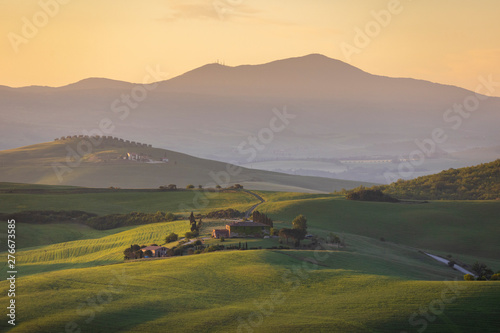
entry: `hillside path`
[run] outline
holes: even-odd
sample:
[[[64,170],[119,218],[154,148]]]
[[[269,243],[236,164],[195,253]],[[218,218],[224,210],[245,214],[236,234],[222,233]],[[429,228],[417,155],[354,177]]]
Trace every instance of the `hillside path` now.
[[[245,218],[249,218],[252,213],[255,209],[257,207],[266,201],[261,197],[255,193],[252,192],[248,190],[242,190],[245,192],[252,195],[258,199],[259,201],[260,199],[260,203],[257,204],[253,206],[248,210],[247,210],[245,214]]]
[[[448,264],[449,262],[449,261],[445,259],[438,256],[434,255],[424,252],[426,255],[434,259],[443,263]],[[477,276],[473,273],[456,264],[452,267],[459,271],[465,274],[469,274],[475,276],[475,277]]]

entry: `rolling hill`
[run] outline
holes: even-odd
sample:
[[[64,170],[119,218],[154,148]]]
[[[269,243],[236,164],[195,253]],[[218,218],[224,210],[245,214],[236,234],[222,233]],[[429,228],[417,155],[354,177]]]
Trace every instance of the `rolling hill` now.
[[[234,251],[151,261],[146,261],[42,273],[21,278],[17,282],[18,289],[25,291],[17,297],[19,323],[8,332],[57,332],[72,328],[95,332],[141,332],[180,331],[213,332],[245,331],[245,325],[260,332],[315,332],[340,331],[359,332],[415,330],[425,326],[427,332],[457,332],[457,327],[469,331],[494,332],[499,323],[495,305],[500,293],[497,282],[480,283],[431,281],[402,278],[396,273],[407,266],[362,255],[332,251],[320,266],[306,266],[303,261],[313,254],[296,251]],[[428,261],[419,263],[419,268],[427,272],[441,274],[448,269]],[[448,301],[444,307],[445,315],[433,316],[433,305],[442,298]],[[0,281],[0,300],[4,303],[8,288],[7,281]],[[0,325],[4,330],[7,324],[4,320]],[[425,320],[427,314],[432,320]]]
[[[82,138],[70,138],[8,150],[0,152],[0,181],[9,182],[62,185],[71,185],[91,187],[157,188],[164,185],[175,184],[179,187],[185,187],[189,184],[206,188],[213,188],[217,185],[224,187],[237,183],[241,184],[246,188],[255,188],[286,191],[331,192],[345,188],[350,188],[369,183],[291,175],[236,167],[230,164],[199,158],[172,151],[124,142],[117,139],[105,138],[99,145],[79,146],[82,142],[91,142]],[[128,153],[144,161],[124,159]],[[79,149],[84,149],[80,156]]]
[[[328,175],[333,178],[352,179],[385,184],[384,172],[398,169],[397,163],[342,165],[339,160],[346,159],[371,160],[375,159],[390,160],[405,157],[417,148],[415,141],[429,138],[436,127],[443,128],[448,139],[439,145],[435,155],[414,171],[414,177],[438,172],[450,168],[469,166],[491,160],[498,156],[487,147],[497,146],[500,139],[498,130],[500,99],[482,97],[477,109],[466,118],[447,111],[477,95],[461,88],[406,78],[391,78],[368,73],[340,61],[316,54],[281,60],[259,65],[245,65],[232,67],[215,64],[206,65],[174,78],[145,86],[100,78],[89,78],[64,87],[48,87],[0,88],[0,127],[3,137],[0,148],[7,149],[38,142],[49,141],[58,136],[95,131],[102,119],[113,121],[113,135],[153,144],[157,147],[184,152],[194,156],[230,162],[234,160],[249,167],[258,166],[274,170],[311,175]],[[252,160],[238,148],[251,136],[257,136],[263,129],[268,128],[275,114],[272,109],[285,110],[295,116]],[[481,155],[459,154],[479,147],[486,148]],[[329,163],[316,164],[318,159],[330,159]],[[140,89],[147,90],[145,95],[137,95]],[[487,86],[480,91],[489,92]],[[263,162],[275,162],[267,165]]]
[[[420,177],[412,180],[402,181],[398,181],[389,185],[379,187],[383,192],[398,198],[424,200],[428,199],[435,200],[443,199],[454,200],[496,200],[500,199],[500,158],[495,161],[475,166],[457,169],[452,169],[446,170],[434,175]]]
[[[497,201],[434,201],[427,204],[400,204],[349,201],[339,195],[254,191],[266,201],[258,209],[273,217],[276,228],[289,227],[297,214],[306,214],[310,233],[324,237],[331,232],[338,233],[348,245],[344,248],[298,249],[269,249],[279,243],[274,239],[244,239],[252,247],[263,246],[262,250],[234,250],[158,259],[123,262],[123,250],[131,244],[162,244],[167,233],[174,232],[181,234],[189,230],[189,221],[165,222],[100,231],[64,221],[60,224],[38,225],[16,221],[19,247],[16,254],[20,274],[16,277],[18,325],[8,328],[5,320],[0,325],[0,330],[12,332],[58,332],[70,329],[97,332],[121,331],[125,332],[196,331],[224,332],[250,329],[263,332],[325,331],[374,332],[411,332],[425,328],[426,332],[456,332],[458,328],[470,331],[495,332],[500,324],[496,306],[500,291],[499,281],[464,282],[461,273],[418,252],[422,249],[470,263],[479,260],[497,270],[500,264],[498,244]],[[33,209],[80,209],[100,214],[162,210],[175,211],[183,203],[190,203],[199,191],[122,190],[2,183],[0,187],[0,212],[12,212]],[[196,213],[233,207],[243,210],[255,204],[256,198],[243,190],[209,194],[207,206],[199,208]],[[0,281],[0,303],[8,302],[9,281]],[[206,235],[225,221],[205,221],[201,233]],[[212,245],[220,240],[204,240]],[[0,270],[4,273],[8,268],[4,265]],[[240,240],[228,239],[226,244]]]

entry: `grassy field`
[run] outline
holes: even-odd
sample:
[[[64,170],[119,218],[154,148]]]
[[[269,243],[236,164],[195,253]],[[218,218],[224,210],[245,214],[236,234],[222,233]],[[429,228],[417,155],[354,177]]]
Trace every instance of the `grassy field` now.
[[[291,196],[289,200],[270,201],[259,206],[258,210],[270,215],[275,220],[290,221],[299,214],[303,214],[308,218],[310,226],[318,232],[322,230],[352,233],[389,241],[421,248],[499,260],[500,246],[498,239],[500,232],[500,225],[498,221],[498,213],[500,209],[500,201],[434,201],[423,204],[402,204],[350,201],[338,196],[314,196],[308,199],[301,196],[297,199]]]
[[[126,227],[103,231],[96,231],[91,234],[87,234],[88,239],[83,239],[30,248],[16,252],[19,261],[18,265],[22,271],[24,276],[41,272],[80,267],[88,267],[115,263],[123,261],[123,251],[132,244],[145,245],[149,245],[154,243],[159,245],[165,243],[165,237],[172,232],[182,235],[190,230],[188,221],[177,221],[173,222],[158,223],[135,227]]]
[[[98,214],[128,213],[133,211],[137,211],[153,213],[159,211],[187,214],[191,211],[206,212],[214,209],[227,208],[231,207],[237,209],[245,210],[259,202],[254,196],[242,191],[226,193],[193,191],[156,192],[150,191],[112,191],[92,193],[68,193],[64,192],[56,194],[48,193],[31,194],[19,193],[0,193],[0,212],[7,213],[26,210],[81,210]]]
[[[96,230],[88,226],[76,223],[75,223],[40,225],[25,223],[16,223],[16,248],[21,249],[70,241],[82,239],[88,239],[99,238],[107,235],[116,233],[120,231],[119,229],[114,229],[103,231]],[[6,238],[5,233],[0,236]]]
[[[67,328],[77,328],[84,332],[205,332],[247,332],[246,325],[257,332],[385,332],[416,331],[426,325],[426,332],[444,332],[471,331],[494,332],[500,323],[500,319],[495,315],[500,291],[499,285],[492,282],[475,283],[408,280],[390,274],[397,265],[389,261],[383,266],[358,258],[354,254],[331,251],[321,253],[326,257],[316,266],[303,260],[313,255],[307,251],[229,251],[159,260],[145,261],[44,273],[18,279],[17,288],[23,291],[17,298],[19,323],[8,332],[62,332]],[[5,280],[0,285],[0,302],[4,305],[8,287]],[[434,271],[441,270],[434,263],[420,264]],[[426,319],[419,311],[431,317],[432,321]],[[6,328],[6,322],[2,320],[1,327]],[[442,298],[446,301],[436,308]]]
[[[451,254],[470,263],[480,259],[496,270],[500,269],[497,214],[500,202],[432,202],[425,204],[398,204],[355,202],[331,195],[258,191],[266,202],[257,208],[275,218],[275,228],[288,227],[297,214],[307,215],[310,232],[322,236],[334,231],[346,241],[347,248],[326,247],[315,251],[299,249],[275,250],[268,248],[279,245],[277,239],[230,239],[221,244],[229,245],[243,242],[262,250],[236,250],[178,257],[123,262],[123,250],[132,244],[163,244],[165,236],[172,231],[182,235],[189,230],[189,221],[177,221],[99,231],[73,223],[44,225],[17,223],[20,247],[16,255],[19,273],[16,282],[17,326],[8,328],[5,320],[0,323],[0,331],[19,332],[159,332],[333,332],[452,332],[496,332],[500,324],[497,314],[497,304],[500,297],[500,282],[463,282],[462,274],[418,252],[416,248],[431,249],[437,254]],[[0,193],[0,211],[7,212],[31,209],[80,209],[102,214],[142,211],[173,211],[183,203],[191,202],[196,192],[182,191],[175,192],[127,191],[70,194],[66,188],[58,188],[59,194]],[[246,192],[219,193],[195,212],[232,207],[244,210],[259,201]],[[206,219],[201,230],[205,238],[213,228],[223,227],[226,222]],[[0,304],[7,304],[8,281],[0,282]],[[204,244],[217,244],[221,241],[209,239]],[[6,266],[0,269],[5,277]]]

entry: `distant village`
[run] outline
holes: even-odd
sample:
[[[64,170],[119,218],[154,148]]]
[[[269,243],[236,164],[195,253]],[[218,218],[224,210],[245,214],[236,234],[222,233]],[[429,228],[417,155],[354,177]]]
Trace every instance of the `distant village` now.
[[[138,151],[133,148],[152,148],[151,144],[142,143],[134,141],[127,140],[116,137],[110,136],[102,136],[96,135],[92,136],[86,135],[74,135],[72,136],[64,136],[54,139],[54,141],[68,141],[78,139],[85,140],[85,139],[99,142],[99,144],[104,143],[108,145],[120,148],[130,148],[130,151],[120,156],[119,159],[126,160],[148,163],[168,163],[169,161],[166,155],[161,158],[154,158],[150,155],[146,153]]]

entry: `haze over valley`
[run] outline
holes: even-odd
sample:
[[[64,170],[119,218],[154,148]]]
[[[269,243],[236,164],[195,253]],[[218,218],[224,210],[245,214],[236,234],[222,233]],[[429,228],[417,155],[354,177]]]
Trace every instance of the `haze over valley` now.
[[[58,88],[44,87],[0,88],[1,129],[5,137],[0,146],[4,149],[52,140],[56,137],[77,134],[107,134],[150,143],[156,146],[205,158],[234,163],[247,167],[294,174],[384,183],[393,181],[384,175],[390,172],[402,178],[412,178],[446,169],[473,165],[494,160],[500,154],[500,134],[498,130],[500,98],[488,97],[457,87],[412,79],[383,77],[370,74],[340,61],[316,54],[286,59],[260,65],[225,66],[217,63],[205,65],[177,77],[144,86],[132,83],[92,78]],[[478,93],[490,94],[500,87],[491,77],[482,77],[479,83]],[[398,166],[409,159],[421,159],[412,172],[398,173]],[[442,129],[444,141],[434,143],[433,134],[434,129]],[[164,74],[157,68],[149,68],[146,74],[158,79]],[[99,124],[103,119],[112,121],[105,133],[100,130]],[[423,153],[409,155],[417,150]]]

